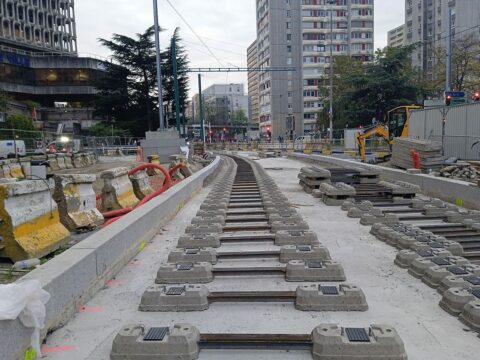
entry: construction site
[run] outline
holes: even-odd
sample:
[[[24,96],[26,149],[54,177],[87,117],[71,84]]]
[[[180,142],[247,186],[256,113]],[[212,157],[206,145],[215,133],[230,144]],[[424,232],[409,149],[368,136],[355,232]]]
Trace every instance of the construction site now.
[[[54,194],[63,193],[63,201],[48,202],[49,188],[46,184],[32,188],[29,180],[7,182],[2,208],[7,220],[2,227],[3,255],[14,261],[32,258],[45,258],[34,270],[25,270],[11,286],[18,299],[24,291],[32,309],[17,319],[0,321],[2,359],[35,358],[40,352],[45,359],[244,359],[476,359],[480,350],[480,188],[472,183],[356,162],[336,157],[264,148],[252,150],[237,148],[210,150],[202,155],[202,146],[194,145],[189,156],[171,155],[170,172],[160,165],[142,163],[101,171],[102,190],[94,190],[95,176],[57,175],[49,183]],[[53,251],[75,235],[81,237],[59,252]],[[99,227],[82,230],[96,222]],[[156,185],[149,180],[161,176]]]

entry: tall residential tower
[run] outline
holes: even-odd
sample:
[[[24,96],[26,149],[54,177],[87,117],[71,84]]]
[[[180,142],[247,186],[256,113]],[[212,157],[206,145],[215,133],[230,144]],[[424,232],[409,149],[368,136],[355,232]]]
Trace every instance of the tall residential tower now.
[[[300,136],[316,129],[317,115],[323,108],[324,100],[329,95],[320,93],[320,83],[328,77],[330,66],[330,52],[332,48],[333,56],[346,55],[366,62],[372,61],[374,52],[373,44],[374,40],[373,28],[374,12],[374,0],[257,0],[257,41],[258,61],[259,67],[294,67],[296,71],[264,73],[259,73],[260,127],[264,132],[271,130],[273,140],[280,136]]]

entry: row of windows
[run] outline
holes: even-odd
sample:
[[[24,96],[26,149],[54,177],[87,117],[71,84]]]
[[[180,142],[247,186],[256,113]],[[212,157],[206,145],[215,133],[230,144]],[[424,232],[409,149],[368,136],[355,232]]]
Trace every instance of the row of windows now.
[[[329,4],[329,0],[302,0],[302,5],[327,5],[332,6]],[[373,5],[373,0],[350,0],[350,4],[355,5]],[[347,0],[336,0],[336,4],[333,5],[336,6],[344,6],[348,5],[349,1]]]
[[[303,40],[325,40],[330,39],[330,34],[318,33],[304,33],[303,36]],[[369,32],[352,32],[351,34],[351,38],[354,39],[369,39],[373,38],[373,33]],[[348,38],[348,34],[334,34],[333,40],[347,40]]]
[[[8,64],[0,64],[0,82],[22,84],[34,86],[74,86],[79,85],[83,86],[91,84],[96,80],[99,73],[92,69],[34,69],[16,66]]]

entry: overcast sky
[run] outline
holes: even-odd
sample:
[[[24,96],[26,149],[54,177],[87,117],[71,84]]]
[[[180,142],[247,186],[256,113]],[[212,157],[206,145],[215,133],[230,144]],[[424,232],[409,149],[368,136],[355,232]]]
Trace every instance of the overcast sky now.
[[[159,0],[160,25],[167,30],[161,35],[162,49],[166,46],[172,33],[176,27],[180,27],[184,43],[188,51],[191,67],[220,67],[218,59],[223,66],[246,66],[246,50],[255,38],[256,31],[255,14],[255,0],[169,0],[214,53],[215,57],[210,54],[187,26],[165,0]],[[152,0],[81,0],[75,2],[79,53],[84,54],[93,54],[105,57],[109,55],[108,51],[97,44],[97,38],[110,38],[113,33],[117,33],[132,36],[136,33],[141,32],[153,24]],[[404,0],[375,0],[375,48],[384,47],[387,42],[387,31],[402,24],[404,20]],[[215,83],[243,82],[246,90],[247,74],[223,74],[207,73],[203,75],[204,87]],[[195,73],[191,77],[191,94],[196,93],[198,87]]]

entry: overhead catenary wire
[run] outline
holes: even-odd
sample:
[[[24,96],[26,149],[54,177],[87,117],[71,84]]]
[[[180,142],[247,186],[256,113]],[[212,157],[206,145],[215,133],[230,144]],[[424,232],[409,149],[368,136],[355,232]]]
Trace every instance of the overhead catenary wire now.
[[[166,0],[167,2],[174,11],[181,19],[187,26],[202,44],[217,62],[223,67],[224,66],[222,62],[220,60],[203,40],[196,32],[186,19],[183,16],[175,7],[171,2],[170,0]]]

